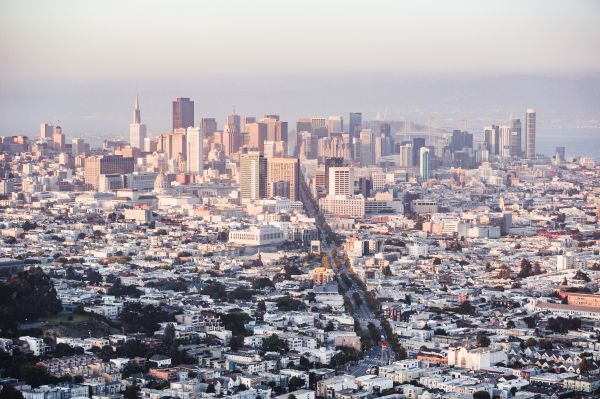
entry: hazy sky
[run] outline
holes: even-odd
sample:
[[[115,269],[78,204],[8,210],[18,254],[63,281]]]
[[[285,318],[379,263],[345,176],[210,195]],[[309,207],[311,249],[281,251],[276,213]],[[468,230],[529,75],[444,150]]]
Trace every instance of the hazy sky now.
[[[290,119],[304,114],[341,114],[361,110],[367,119],[389,107],[388,117],[407,117],[407,107],[418,108],[425,121],[435,110],[424,106],[437,100],[438,92],[411,104],[411,77],[497,76],[515,74],[570,77],[597,76],[600,72],[600,1],[505,0],[437,1],[318,0],[291,1],[243,0],[131,0],[0,0],[0,135],[33,132],[41,121],[55,122],[60,119],[68,135],[126,133],[135,94],[140,93],[143,118],[152,134],[170,129],[170,101],[177,96],[191,96],[196,102],[196,116],[215,116],[221,121],[234,104],[242,115],[280,114]],[[515,92],[514,113],[533,103],[521,104],[523,96]],[[395,90],[385,79],[409,79]],[[404,95],[402,104],[409,104],[403,108],[394,99]],[[582,104],[589,104],[588,96],[580,98]],[[536,93],[528,93],[534,101]]]
[[[181,74],[261,74],[386,71],[401,72],[588,72],[600,69],[600,2],[595,0],[559,1],[481,1],[353,1],[349,0],[305,1],[264,1],[104,0],[100,1],[64,0],[1,0],[0,6],[1,67],[3,79],[42,78],[91,79],[121,77],[170,77]]]

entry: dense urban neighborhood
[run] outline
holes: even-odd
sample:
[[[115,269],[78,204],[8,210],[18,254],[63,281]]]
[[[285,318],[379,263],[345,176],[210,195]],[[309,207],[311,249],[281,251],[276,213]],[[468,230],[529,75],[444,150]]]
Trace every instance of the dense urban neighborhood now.
[[[563,147],[552,157],[521,155],[520,120],[505,129],[519,135],[518,147],[494,125],[478,141],[465,131],[449,133],[412,132],[412,139],[395,124],[379,121],[363,122],[351,113],[350,133],[344,133],[341,117],[303,119],[297,122],[297,146],[288,145],[287,123],[270,114],[260,121],[231,114],[223,131],[217,131],[214,120],[203,119],[200,128],[176,128],[174,133],[146,139],[136,99],[131,142],[105,141],[102,148],[91,148],[79,138],[66,145],[62,128],[42,124],[39,138],[16,136],[2,138],[0,222],[0,368],[3,399],[228,398],[350,399],[361,398],[588,398],[600,396],[600,168],[592,158],[566,156]]]

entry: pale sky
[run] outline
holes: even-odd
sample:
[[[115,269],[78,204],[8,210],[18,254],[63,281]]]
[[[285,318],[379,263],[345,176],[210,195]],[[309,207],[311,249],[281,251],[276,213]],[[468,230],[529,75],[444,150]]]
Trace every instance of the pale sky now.
[[[425,124],[431,117],[450,129],[461,119],[470,119],[473,126],[524,112],[527,107],[538,108],[539,125],[568,118],[571,127],[600,114],[600,0],[441,0],[437,1],[365,0],[277,0],[0,0],[0,136],[14,134],[37,135],[39,122],[60,123],[68,137],[107,137],[127,134],[134,99],[139,93],[143,119],[151,136],[171,128],[171,102],[176,96],[190,97],[195,101],[196,123],[202,116],[216,117],[220,125],[234,106],[241,115],[279,114],[293,124],[296,117],[308,115],[347,115],[351,111],[362,111],[365,119],[373,119],[379,112],[398,120],[406,118]]]
[[[592,0],[562,1],[493,1],[489,0],[455,1],[356,1],[346,0],[292,1],[239,0],[235,1],[153,0],[109,0],[95,1],[73,0],[1,0],[0,5],[0,70],[2,80],[57,79],[90,80],[108,78],[170,78],[183,75],[248,75],[374,72],[421,73],[586,73],[600,70],[600,2]]]

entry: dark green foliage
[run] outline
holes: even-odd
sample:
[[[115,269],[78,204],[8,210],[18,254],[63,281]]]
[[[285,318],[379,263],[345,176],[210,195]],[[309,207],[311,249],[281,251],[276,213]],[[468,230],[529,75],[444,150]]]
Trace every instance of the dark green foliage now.
[[[262,352],[282,352],[288,350],[287,344],[275,334],[272,335],[264,339],[262,345]]]
[[[119,297],[125,296],[126,297],[139,297],[142,295],[142,291],[135,286],[131,285],[122,285],[120,278],[113,283],[113,284],[108,290],[108,295],[113,295]]]
[[[330,363],[330,367],[335,368],[345,364],[351,361],[356,361],[360,359],[360,352],[359,352],[353,348],[349,347],[339,347],[340,352],[333,356]]]
[[[284,297],[279,298],[275,301],[278,309],[281,311],[295,311],[302,310],[305,308],[304,304],[300,301],[292,298],[288,296],[284,296]]]
[[[14,336],[16,333],[17,324],[26,320],[30,321],[38,319],[42,317],[54,316],[60,312],[62,308],[60,301],[56,298],[56,292],[49,277],[43,273],[41,269],[37,268],[19,274],[11,278],[6,282],[0,284],[0,336]]]
[[[227,314],[222,314],[220,317],[225,329],[232,331],[233,336],[246,334],[245,325],[247,322],[251,320],[250,316],[246,313],[242,312],[232,312]]]
[[[207,295],[213,299],[218,300],[216,299],[224,300],[226,297],[226,291],[225,287],[222,283],[212,280],[207,280],[200,294]]]
[[[564,318],[560,316],[556,318],[549,318],[548,321],[547,328],[552,331],[559,333],[565,333],[571,330],[578,330],[581,326],[581,320],[578,318]]]
[[[118,320],[122,323],[125,333],[129,333],[142,332],[149,336],[153,334],[159,327],[158,323],[165,322],[174,321],[174,316],[157,307],[150,305],[143,306],[136,303],[127,303],[122,313],[119,315]]]
[[[274,288],[274,285],[272,281],[268,278],[258,278],[252,282],[252,288],[259,290],[260,289],[270,288]]]

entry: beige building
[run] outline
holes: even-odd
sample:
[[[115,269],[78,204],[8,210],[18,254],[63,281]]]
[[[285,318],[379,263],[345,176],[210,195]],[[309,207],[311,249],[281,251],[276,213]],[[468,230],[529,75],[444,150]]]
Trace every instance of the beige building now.
[[[84,174],[85,183],[95,191],[99,188],[100,175],[113,174],[117,174],[119,175],[132,173],[134,169],[134,161],[133,157],[124,157],[120,155],[106,155],[102,156],[94,156],[85,159]]]
[[[240,197],[242,202],[252,200],[261,199],[266,197],[267,167],[267,159],[262,156],[259,152],[251,152],[240,156]]]
[[[269,158],[267,162],[267,191],[268,197],[273,197],[277,195],[286,197],[293,201],[299,201],[299,173],[300,167],[298,158],[286,157],[281,158]],[[281,191],[276,190],[278,183],[284,183],[284,185],[289,185],[289,195],[281,195]]]

